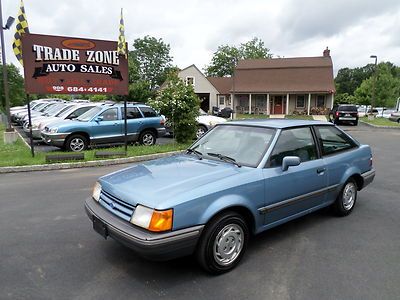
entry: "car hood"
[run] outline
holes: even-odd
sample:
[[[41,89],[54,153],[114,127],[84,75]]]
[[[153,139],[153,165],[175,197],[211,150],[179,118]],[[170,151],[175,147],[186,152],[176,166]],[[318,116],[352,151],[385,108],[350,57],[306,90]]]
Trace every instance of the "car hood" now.
[[[76,126],[82,126],[82,124],[88,123],[86,122],[79,121],[73,120],[67,120],[56,118],[60,120],[54,120],[54,121],[47,124],[46,127],[50,128],[55,127],[56,127],[59,129],[59,133],[62,129],[66,128],[68,131],[71,127]]]
[[[141,204],[153,208],[164,208],[162,204],[167,200],[181,198],[188,199],[187,194],[198,188],[208,184],[216,182],[243,171],[244,169],[228,163],[204,159],[200,160],[194,156],[184,155],[175,156],[151,161],[112,173],[104,176],[99,179],[103,189],[114,196],[127,202],[132,205]]]

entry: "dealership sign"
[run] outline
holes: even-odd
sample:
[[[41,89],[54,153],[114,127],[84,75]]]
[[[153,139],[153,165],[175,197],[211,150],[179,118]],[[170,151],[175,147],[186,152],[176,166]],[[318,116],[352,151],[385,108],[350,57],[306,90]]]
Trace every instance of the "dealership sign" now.
[[[25,89],[28,94],[104,94],[128,95],[128,62],[124,55],[118,55],[117,48],[117,42],[99,40],[52,36],[33,34],[24,34],[22,38],[24,71],[25,79]]]

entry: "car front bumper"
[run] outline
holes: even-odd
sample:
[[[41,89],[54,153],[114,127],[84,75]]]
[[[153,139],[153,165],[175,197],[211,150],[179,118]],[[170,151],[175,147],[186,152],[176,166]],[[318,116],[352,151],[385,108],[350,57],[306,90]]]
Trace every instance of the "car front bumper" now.
[[[46,133],[42,131],[41,133],[41,137],[42,139],[46,144],[58,147],[63,147],[66,137],[71,133]]]
[[[157,135],[158,137],[162,137],[166,135],[167,131],[166,128],[157,128]]]
[[[85,209],[90,221],[99,220],[105,228],[105,239],[108,235],[115,240],[134,250],[139,255],[148,259],[162,261],[192,254],[194,251],[204,226],[205,225],[201,225],[165,233],[154,233],[133,225],[125,221],[114,215],[90,197],[85,202]]]
[[[400,116],[389,116],[388,120],[389,118],[389,120],[394,122],[398,122],[398,121],[400,118]]]

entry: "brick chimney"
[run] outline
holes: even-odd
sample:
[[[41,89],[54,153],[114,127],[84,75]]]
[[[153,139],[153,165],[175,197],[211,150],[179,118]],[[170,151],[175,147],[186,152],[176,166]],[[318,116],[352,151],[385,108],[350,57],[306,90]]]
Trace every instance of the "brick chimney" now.
[[[323,57],[330,57],[330,51],[327,46],[326,48],[323,52]]]

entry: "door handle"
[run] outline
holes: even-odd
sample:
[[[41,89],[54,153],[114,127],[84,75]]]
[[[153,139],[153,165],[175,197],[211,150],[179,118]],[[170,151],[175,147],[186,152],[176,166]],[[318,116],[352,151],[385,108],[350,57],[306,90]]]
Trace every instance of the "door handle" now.
[[[321,173],[325,172],[326,168],[319,168],[316,170],[317,174],[321,174]]]

